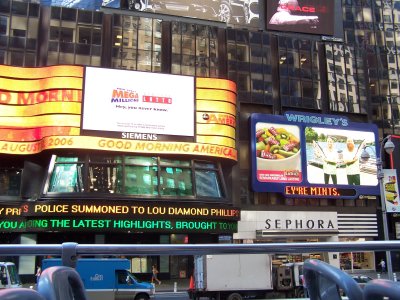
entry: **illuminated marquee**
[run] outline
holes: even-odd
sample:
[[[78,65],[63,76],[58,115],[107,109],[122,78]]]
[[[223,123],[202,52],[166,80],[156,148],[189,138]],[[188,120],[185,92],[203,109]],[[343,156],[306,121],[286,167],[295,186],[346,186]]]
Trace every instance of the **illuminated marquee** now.
[[[195,135],[193,141],[185,142],[170,136],[168,140],[162,139],[158,134],[127,132],[122,132],[119,137],[102,136],[101,133],[87,136],[81,136],[82,100],[82,93],[84,74],[84,68],[80,66],[71,66],[64,65],[39,68],[25,68],[0,65],[0,153],[30,155],[49,149],[82,149],[116,151],[123,151],[129,153],[148,153],[193,155],[217,157],[237,161],[236,137],[236,85],[231,81],[222,79],[206,78],[195,78]],[[138,99],[137,93],[133,90],[113,90],[110,95],[124,101],[113,104],[123,106],[127,103],[135,103]],[[168,106],[173,100],[162,95],[145,95],[143,101]]]

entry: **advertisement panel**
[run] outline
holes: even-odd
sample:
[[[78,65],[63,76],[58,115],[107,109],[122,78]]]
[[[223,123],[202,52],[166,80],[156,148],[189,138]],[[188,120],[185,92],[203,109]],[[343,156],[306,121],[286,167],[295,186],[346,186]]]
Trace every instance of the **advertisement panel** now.
[[[253,190],[257,192],[279,192],[289,197],[355,198],[364,195],[379,195],[376,161],[377,128],[374,124],[352,123],[345,117],[314,114],[306,114],[295,112],[287,112],[282,116],[258,114],[253,114],[251,118],[252,184]],[[370,155],[370,159],[366,161],[361,160],[361,154],[365,149]]]
[[[399,193],[398,183],[396,171],[395,169],[383,169],[383,176],[384,174],[383,180],[384,194],[386,206],[386,212],[389,213],[395,213],[400,212]]]
[[[128,138],[148,140],[194,141],[194,77],[188,76],[170,75],[144,72],[86,67],[85,72],[83,109],[82,116],[82,135],[99,135],[118,138]]]
[[[286,31],[304,33],[324,35],[334,35],[334,23],[335,11],[334,0],[269,0],[265,2],[267,7],[266,20],[266,26],[268,30]]]
[[[50,149],[84,149],[114,151],[121,151],[127,153],[143,153],[191,155],[224,158],[237,161],[236,138],[236,84],[230,80],[213,78],[167,75],[130,71],[90,68],[85,77],[85,68],[81,66],[62,65],[34,68],[28,68],[0,65],[0,153],[31,155]],[[87,87],[85,91],[85,107],[82,107],[84,76]]]
[[[73,1],[69,0],[35,0],[43,5],[93,10],[101,10],[102,7],[107,8],[125,9],[135,11],[148,12],[162,14],[179,16],[221,22],[231,25],[238,25],[248,27],[259,27],[259,0],[199,0],[195,1],[179,0],[77,0]]]

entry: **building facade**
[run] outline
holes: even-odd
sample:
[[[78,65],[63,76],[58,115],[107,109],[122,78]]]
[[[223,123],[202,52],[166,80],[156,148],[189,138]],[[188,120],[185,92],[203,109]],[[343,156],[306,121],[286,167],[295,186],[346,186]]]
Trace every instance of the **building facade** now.
[[[254,188],[252,180],[254,173],[251,118],[256,114],[267,116],[282,116],[287,112],[346,119],[350,123],[376,125],[377,144],[386,135],[399,135],[400,1],[360,0],[327,1],[327,5],[321,8],[316,1],[300,1],[290,9],[306,19],[320,13],[318,23],[295,26],[269,24],[279,1],[178,1],[39,1],[5,0],[0,3],[1,110],[0,114],[1,234],[4,243],[120,243],[143,244],[182,243],[233,243],[379,240],[383,238],[379,194],[372,192],[354,197],[293,195]],[[180,100],[179,88],[189,82],[194,85],[191,106],[181,108],[188,120],[179,115],[178,108],[161,122],[147,121],[150,115],[143,112],[143,120],[148,126],[172,124],[179,118],[192,129],[177,125],[172,134],[163,132],[157,140],[151,139],[150,130],[137,130],[134,135],[118,136],[106,127],[114,115],[96,104],[96,89],[118,80],[140,83],[159,92],[150,95],[157,105],[173,96]],[[309,257],[321,258],[344,269],[375,269],[381,253],[322,253],[275,255],[275,263],[304,260]],[[159,267],[162,278],[184,278],[191,275],[192,257],[164,257],[132,257],[132,271],[147,279],[155,262]],[[388,214],[390,239],[398,239],[400,220],[397,212]],[[22,275],[33,276],[36,261],[23,258],[18,264]],[[134,101],[135,96],[117,92],[114,98]],[[157,87],[162,82],[168,82],[172,89]],[[392,166],[387,158],[384,166],[396,168],[396,160]],[[394,262],[400,262],[399,253],[393,253]],[[345,143],[337,134],[334,140]]]

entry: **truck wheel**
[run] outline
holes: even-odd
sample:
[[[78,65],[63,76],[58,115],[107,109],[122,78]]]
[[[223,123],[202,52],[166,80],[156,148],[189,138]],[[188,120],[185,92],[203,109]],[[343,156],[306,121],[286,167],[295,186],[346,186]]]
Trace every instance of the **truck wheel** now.
[[[227,300],[241,300],[243,299],[241,295],[238,293],[234,293],[230,294],[227,298]]]
[[[149,296],[148,296],[145,294],[140,294],[136,296],[135,299],[136,300],[149,300]]]

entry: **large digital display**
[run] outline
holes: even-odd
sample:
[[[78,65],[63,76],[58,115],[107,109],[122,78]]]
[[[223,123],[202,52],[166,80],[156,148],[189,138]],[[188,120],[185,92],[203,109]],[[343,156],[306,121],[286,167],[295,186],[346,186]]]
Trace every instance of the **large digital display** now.
[[[179,140],[194,141],[194,77],[121,70],[87,67],[85,71],[85,78],[82,120],[82,133],[86,135],[102,135],[110,137],[134,139],[155,140]]]
[[[259,26],[259,0],[199,0],[195,1],[179,0],[73,0],[30,0],[39,2],[43,5],[54,6],[92,10],[100,10],[103,8],[126,9],[134,11],[147,12],[195,18],[221,22],[228,24],[235,25],[257,27]]]
[[[306,114],[295,112],[286,112],[283,116],[256,114],[251,115],[252,182],[253,189],[257,192],[279,192],[291,197],[357,198],[361,195],[379,195],[376,161],[377,128],[374,124],[356,123],[350,122],[346,117],[312,114]],[[367,162],[360,159],[363,151],[368,151],[370,158]]]
[[[284,31],[325,35],[334,35],[334,21],[335,13],[334,0],[269,0],[265,2],[267,7],[266,20],[266,26],[268,30]]]
[[[236,139],[236,84],[230,80],[211,78],[203,78],[95,68],[89,68],[85,73],[85,68],[81,66],[64,65],[36,68],[28,68],[0,65],[0,153],[9,154],[35,154],[47,149],[86,149],[112,151],[119,151],[127,153],[147,153],[209,156],[237,160]],[[83,94],[84,78],[87,86]],[[85,94],[84,107],[81,106]]]
[[[197,205],[174,205],[128,202],[130,203],[113,201],[112,205],[108,202],[80,201],[51,201],[49,202],[27,202],[16,205],[0,205],[0,232],[33,232],[66,231],[85,231],[96,232],[100,231],[137,232],[196,232],[219,233],[232,233],[237,232],[237,222],[240,218],[240,210],[234,207],[209,205],[205,206]]]

